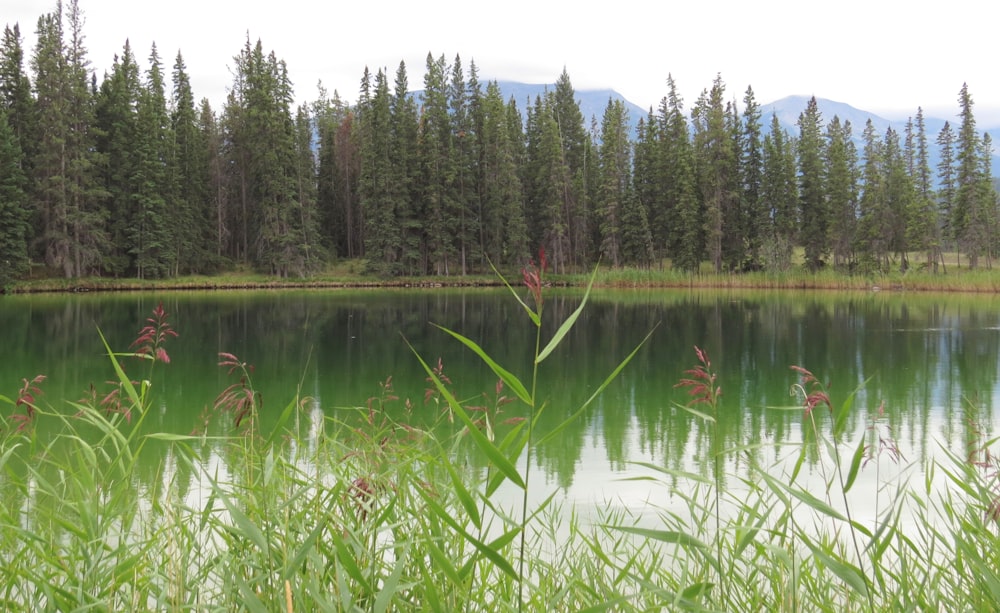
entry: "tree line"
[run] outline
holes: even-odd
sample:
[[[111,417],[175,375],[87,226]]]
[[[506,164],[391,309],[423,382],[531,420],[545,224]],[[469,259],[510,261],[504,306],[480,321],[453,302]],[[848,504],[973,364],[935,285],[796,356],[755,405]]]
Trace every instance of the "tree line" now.
[[[320,88],[315,102],[297,105],[285,62],[249,40],[234,58],[233,82],[220,112],[196,98],[179,51],[168,74],[154,43],[143,68],[127,42],[101,80],[89,66],[79,2],[74,0],[37,19],[37,42],[26,65],[19,25],[6,26],[0,48],[0,287],[28,273],[32,262],[67,278],[93,275],[159,278],[248,267],[278,276],[308,276],[336,258],[360,258],[377,275],[460,275],[522,264],[542,248],[555,272],[580,271],[599,259],[609,266],[670,266],[696,272],[707,261],[715,271],[786,270],[799,247],[810,271],[826,266],[869,273],[910,267],[909,254],[925,253],[923,265],[938,270],[945,250],[958,251],[974,269],[1000,247],[997,192],[991,175],[992,145],[989,134],[976,131],[972,96],[964,84],[959,94],[960,122],[935,135],[941,162],[932,170],[922,110],[908,121],[904,132],[877,133],[870,120],[861,130],[860,152],[850,122],[823,118],[814,97],[799,117],[795,134],[763,116],[750,86],[738,104],[718,76],[687,111],[671,76],[665,96],[630,133],[628,112],[621,101],[610,99],[601,118],[584,118],[565,69],[552,88],[520,108],[516,99],[505,99],[496,82],[480,83],[476,64],[427,55],[422,95],[413,96],[403,61],[394,73],[364,69],[356,105]]]

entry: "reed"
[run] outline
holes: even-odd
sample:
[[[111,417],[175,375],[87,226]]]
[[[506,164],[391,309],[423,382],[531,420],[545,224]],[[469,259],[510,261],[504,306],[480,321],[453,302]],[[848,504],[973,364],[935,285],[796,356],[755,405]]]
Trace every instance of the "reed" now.
[[[187,435],[149,431],[144,420],[154,397],[152,369],[169,368],[173,327],[159,306],[127,353],[106,352],[113,384],[78,401],[46,403],[44,377],[25,379],[14,395],[0,397],[7,409],[0,429],[0,609],[43,611],[97,610],[400,611],[574,611],[727,610],[819,611],[1000,610],[1000,555],[996,547],[1000,514],[1000,460],[993,454],[997,441],[983,428],[961,448],[947,447],[923,466],[912,466],[877,412],[857,432],[847,426],[855,397],[831,398],[826,384],[804,367],[789,372],[798,393],[794,406],[773,408],[801,414],[803,438],[774,465],[761,465],[750,445],[725,446],[713,425],[725,399],[708,355],[697,349],[695,366],[678,376],[692,403],[674,408],[695,414],[708,441],[703,473],[652,464],[636,464],[629,478],[649,486],[646,505],[589,511],[564,507],[532,473],[531,453],[557,439],[560,428],[538,437],[532,422],[557,399],[538,397],[539,364],[557,348],[587,302],[544,339],[544,266],[523,273],[527,293],[507,285],[538,333],[530,374],[522,378],[494,361],[475,341],[455,331],[443,330],[487,363],[498,382],[486,395],[463,397],[442,366],[415,354],[427,371],[429,403],[437,403],[439,421],[421,428],[386,379],[362,405],[327,413],[294,391],[273,427],[262,431],[252,365],[229,353],[218,360],[234,380],[210,406],[215,427]],[[633,350],[572,415],[578,417],[642,347]],[[861,492],[858,475],[876,471],[875,489]],[[875,501],[875,513],[858,513],[858,497]],[[151,476],[141,466],[157,466]]]

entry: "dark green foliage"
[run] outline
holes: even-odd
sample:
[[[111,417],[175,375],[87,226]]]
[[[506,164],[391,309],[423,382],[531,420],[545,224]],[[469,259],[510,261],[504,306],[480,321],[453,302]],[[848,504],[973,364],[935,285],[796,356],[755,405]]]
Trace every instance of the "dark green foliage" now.
[[[25,189],[26,177],[20,166],[22,155],[15,133],[9,124],[4,110],[0,107],[0,292],[13,281],[28,272],[30,261],[28,256],[27,241],[29,226],[29,214]]]
[[[86,57],[82,13],[74,0],[39,18],[30,79],[24,72],[19,27],[7,27],[0,48],[0,102],[13,138],[16,173],[5,178],[25,194],[29,227],[8,232],[27,242],[28,257],[67,277],[96,274],[158,278],[245,266],[282,277],[313,274],[332,258],[364,258],[369,271],[383,276],[487,272],[491,264],[515,268],[542,247],[554,272],[577,272],[599,258],[618,266],[664,264],[695,273],[707,258],[715,271],[785,270],[797,246],[805,249],[805,267],[815,271],[828,262],[844,270],[908,268],[910,251],[926,251],[928,266],[938,266],[946,249],[959,249],[973,268],[1000,248],[996,194],[990,175],[989,139],[976,133],[971,96],[964,85],[959,98],[962,122],[957,134],[948,123],[937,138],[941,154],[935,194],[921,110],[904,134],[867,135],[864,167],[860,167],[849,124],[822,120],[814,98],[799,118],[797,139],[786,134],[773,116],[767,134],[752,87],[746,88],[742,108],[727,99],[720,74],[687,113],[671,75],[663,101],[630,134],[619,103],[612,101],[603,118],[584,118],[565,68],[551,90],[529,102],[523,117],[515,100],[504,101],[496,84],[481,85],[477,66],[428,54],[422,98],[414,99],[402,61],[391,86],[386,71],[364,72],[359,100],[353,105],[320,88],[317,101],[297,105],[285,63],[248,40],[234,60],[232,87],[218,118],[206,100],[197,105],[182,55],[176,54],[170,95],[155,44],[146,70],[140,68],[128,43],[100,84]]]
[[[805,251],[805,264],[812,272],[820,269],[825,263],[824,259],[829,250],[829,231],[830,213],[825,191],[824,178],[824,149],[821,131],[822,119],[815,96],[807,104],[807,108],[799,117],[798,124],[800,131],[798,145],[799,177],[799,202],[801,218],[801,228],[800,239]]]
[[[857,175],[857,153],[853,141],[850,121],[842,123],[836,115],[827,126],[826,167],[826,181],[831,218],[830,235],[834,264],[838,269],[853,266],[853,255],[852,242],[856,230],[858,198]]]
[[[798,187],[795,163],[795,148],[794,143],[780,125],[776,116],[772,116],[770,131],[765,137],[763,148],[763,171],[761,191],[771,225],[762,244],[762,264],[765,269],[777,271],[785,270],[790,266],[792,249],[798,235]]]

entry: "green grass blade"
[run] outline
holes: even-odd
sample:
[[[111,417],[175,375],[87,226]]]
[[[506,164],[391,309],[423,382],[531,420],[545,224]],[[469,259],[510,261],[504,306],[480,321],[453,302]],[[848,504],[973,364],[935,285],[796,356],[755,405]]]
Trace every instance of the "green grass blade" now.
[[[511,286],[507,280],[497,269],[491,260],[490,265],[493,271],[524,309],[529,316],[536,327],[541,325],[541,321],[539,315],[523,300],[515,289]]]
[[[523,402],[529,406],[533,404],[531,397],[527,389],[517,377],[502,367],[491,358],[477,343],[466,337],[449,329],[436,324],[431,324],[460,341],[480,357],[490,368]]]
[[[99,327],[98,333],[112,363],[119,381],[125,390],[131,402],[136,409],[142,409],[141,404],[140,397],[131,380],[125,373],[115,354],[110,347]]]
[[[593,393],[574,413],[539,440],[537,444],[541,445],[559,435],[565,428],[576,420],[583,412],[617,377],[626,366],[651,337],[656,328],[654,327],[632,351],[628,356],[626,356]]]
[[[845,583],[853,589],[860,595],[864,597],[868,597],[868,584],[866,578],[859,568],[854,565],[838,559],[829,554],[825,550],[813,543],[803,535],[803,540],[819,561]]]
[[[449,460],[446,454],[442,452],[440,456],[451,479],[455,494],[468,515],[477,529],[481,529],[482,525],[482,521],[477,504],[469,491],[465,486],[460,476],[454,467],[453,463]]]
[[[506,478],[522,489],[526,488],[525,483],[512,461],[507,458],[481,431],[468,415],[465,410],[444,385],[430,367],[422,358],[411,344],[404,337],[404,341],[414,354],[441,395],[446,399],[454,414],[458,416],[476,445]]]
[[[843,490],[845,494],[850,490],[854,483],[858,474],[864,455],[866,447],[864,437],[861,437],[853,456],[845,484]]]
[[[537,356],[535,362],[537,364],[541,363],[560,344],[562,340],[576,322],[583,310],[589,297],[599,267],[595,266],[583,298],[580,304],[577,308],[560,326],[552,338],[543,350]]]
[[[404,569],[408,560],[408,547],[406,547],[402,553],[397,556],[397,560],[392,572],[385,580],[374,602],[372,610],[376,613],[385,613],[389,608],[395,595]]]

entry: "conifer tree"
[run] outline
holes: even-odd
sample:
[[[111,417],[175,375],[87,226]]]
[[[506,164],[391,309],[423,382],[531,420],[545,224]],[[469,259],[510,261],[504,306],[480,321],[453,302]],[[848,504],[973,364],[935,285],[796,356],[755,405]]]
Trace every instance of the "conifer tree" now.
[[[855,247],[861,256],[863,267],[878,272],[887,272],[892,230],[891,212],[888,201],[886,156],[884,143],[876,131],[873,122],[869,118],[863,133],[864,147],[863,151],[864,165],[862,173],[863,179],[863,190],[859,204],[859,220]]]
[[[853,262],[852,245],[856,229],[857,215],[857,155],[851,132],[852,132],[850,121],[841,122],[839,117],[835,116],[827,125],[825,156],[826,181],[831,217],[830,235],[834,264],[837,268],[850,266]]]
[[[966,254],[970,268],[977,268],[979,257],[985,251],[987,240],[987,213],[990,205],[982,200],[980,153],[981,149],[981,141],[976,129],[976,124],[973,112],[973,100],[968,90],[967,84],[963,84],[959,96],[961,124],[956,139],[956,165],[955,177],[956,187],[954,207],[952,211],[952,229],[958,242],[959,249]]]
[[[199,127],[199,118],[191,85],[182,54],[178,52],[173,65],[170,134],[173,138],[172,191],[175,203],[168,213],[169,224],[173,233],[172,245],[174,269],[173,274],[207,272],[215,267],[214,249],[217,244],[216,231],[213,214],[208,135]]]
[[[939,189],[937,197],[941,220],[942,245],[954,244],[956,240],[953,215],[954,215],[957,188],[955,166],[955,136],[950,124],[947,120],[938,135],[936,141],[939,153],[939,160],[937,168]]]
[[[154,42],[149,58],[150,66],[146,75],[146,81],[139,95],[136,123],[136,140],[133,152],[136,158],[136,175],[130,202],[129,226],[126,237],[133,260],[136,276],[141,279],[168,276],[173,270],[177,253],[172,245],[174,227],[179,220],[170,219],[174,208],[172,178],[168,172],[174,165],[172,145],[173,141],[166,106],[165,88],[160,59]]]
[[[824,266],[824,257],[829,251],[829,211],[824,182],[823,146],[821,130],[822,119],[816,98],[812,97],[797,122],[800,131],[798,143],[799,181],[800,188],[799,195],[801,222],[800,241],[805,250],[805,265],[813,272]]]
[[[102,258],[102,271],[117,276],[132,272],[134,256],[129,253],[130,245],[128,237],[133,224],[133,200],[139,173],[136,146],[138,138],[137,110],[141,87],[138,67],[129,42],[125,41],[121,56],[115,58],[110,75],[103,80],[95,102],[96,147],[100,155],[100,181],[105,194],[103,206],[108,214],[107,232],[110,246]]]
[[[631,147],[628,137],[628,112],[621,101],[609,99],[603,117],[600,136],[599,171],[600,188],[599,192],[600,248],[602,259],[614,267],[619,267],[624,261],[623,242],[626,203],[631,197]],[[639,219],[632,219],[633,223]]]
[[[737,169],[735,143],[732,137],[723,100],[725,91],[721,76],[717,76],[710,91],[703,92],[692,112],[692,120],[694,124],[694,142],[700,197],[704,211],[704,230],[709,258],[716,273],[723,271],[724,255],[729,266],[736,266],[735,250],[730,251],[723,245],[742,245],[742,236],[738,234],[736,208],[735,174]]]
[[[742,239],[742,246],[745,251],[742,268],[752,270],[760,267],[760,257],[766,225],[766,207],[762,196],[763,180],[763,162],[761,112],[752,88],[748,86],[743,100],[744,104],[739,141],[739,167],[741,186],[739,197],[739,214]]]
[[[352,258],[360,256],[363,251],[360,221],[358,178],[359,172],[358,131],[355,122],[356,112],[340,99],[336,90],[330,98],[320,84],[320,95],[313,109],[318,136],[319,160],[317,202],[323,244],[330,255]]]
[[[359,181],[360,199],[363,222],[363,238],[364,252],[369,270],[382,275],[393,274],[397,262],[396,242],[399,235],[392,203],[393,187],[391,183],[392,174],[390,116],[391,98],[385,73],[380,68],[371,84],[367,70],[363,79],[359,108],[361,152],[361,165]]]
[[[424,217],[426,253],[434,274],[451,275],[451,267],[458,250],[456,239],[460,231],[461,217],[461,208],[456,191],[457,174],[453,128],[450,110],[447,76],[448,66],[443,54],[437,61],[428,53],[424,81],[424,95],[420,134],[423,196],[426,212]]]
[[[6,26],[0,46],[0,107],[5,112],[7,122],[22,154],[18,164],[25,181],[23,188],[27,193],[31,192],[30,178],[32,174],[32,161],[35,157],[37,134],[35,104],[31,91],[31,84],[24,67],[24,51],[19,25]]]
[[[419,120],[416,102],[410,93],[405,64],[401,61],[396,74],[393,95],[390,106],[390,169],[392,176],[393,206],[398,227],[397,248],[401,271],[407,274],[423,274],[426,269],[422,251],[423,239],[421,196],[421,171],[419,155]]]
[[[591,179],[587,164],[590,142],[584,124],[584,120],[568,73],[565,67],[557,80],[549,101],[553,118],[556,123],[563,163],[569,178],[569,183],[562,195],[561,212],[562,219],[560,225],[565,228],[567,264],[580,268],[585,265],[588,252],[590,234],[591,204],[587,199]]]
[[[909,268],[908,254],[910,247],[907,241],[907,229],[911,221],[909,217],[913,210],[914,188],[900,141],[898,132],[889,127],[885,139],[886,198],[890,221],[889,246],[899,261],[901,271],[905,272]]]
[[[39,229],[36,235],[45,246],[44,257],[46,264],[69,278],[97,272],[106,248],[106,237],[104,232],[105,212],[97,205],[103,195],[96,182],[95,164],[96,150],[91,130],[93,105],[83,33],[83,17],[76,0],[71,0],[68,13],[64,15],[62,2],[57,2],[56,12],[41,16],[38,22],[36,47],[32,59],[38,123],[37,152],[33,162],[34,198],[39,211]],[[69,33],[64,31],[64,17]]]
[[[27,206],[26,177],[21,166],[22,154],[16,134],[9,123],[5,109],[0,106],[0,294],[6,286],[29,271],[30,263],[27,243],[29,227],[29,211]]]
[[[943,256],[941,246],[941,232],[937,206],[933,190],[925,123],[922,108],[918,108],[912,130],[912,138],[907,138],[911,151],[907,158],[912,159],[911,181],[914,185],[914,197],[912,203],[912,212],[908,215],[909,221],[907,228],[907,241],[915,249],[925,250],[927,268],[937,272],[939,262],[943,264]]]
[[[481,229],[484,255],[495,265],[512,265],[523,264],[528,253],[522,184],[517,172],[516,160],[517,154],[516,144],[511,142],[511,133],[508,127],[508,109],[504,102],[498,84],[494,81],[489,83],[481,103],[481,123],[479,140],[481,144],[481,173],[480,186],[483,216]]]
[[[790,267],[792,250],[797,239],[798,217],[798,185],[796,172],[794,143],[781,126],[776,115],[772,115],[769,133],[765,136],[763,148],[762,198],[767,207],[767,219],[771,220],[763,246],[763,265],[766,270],[783,271]]]

